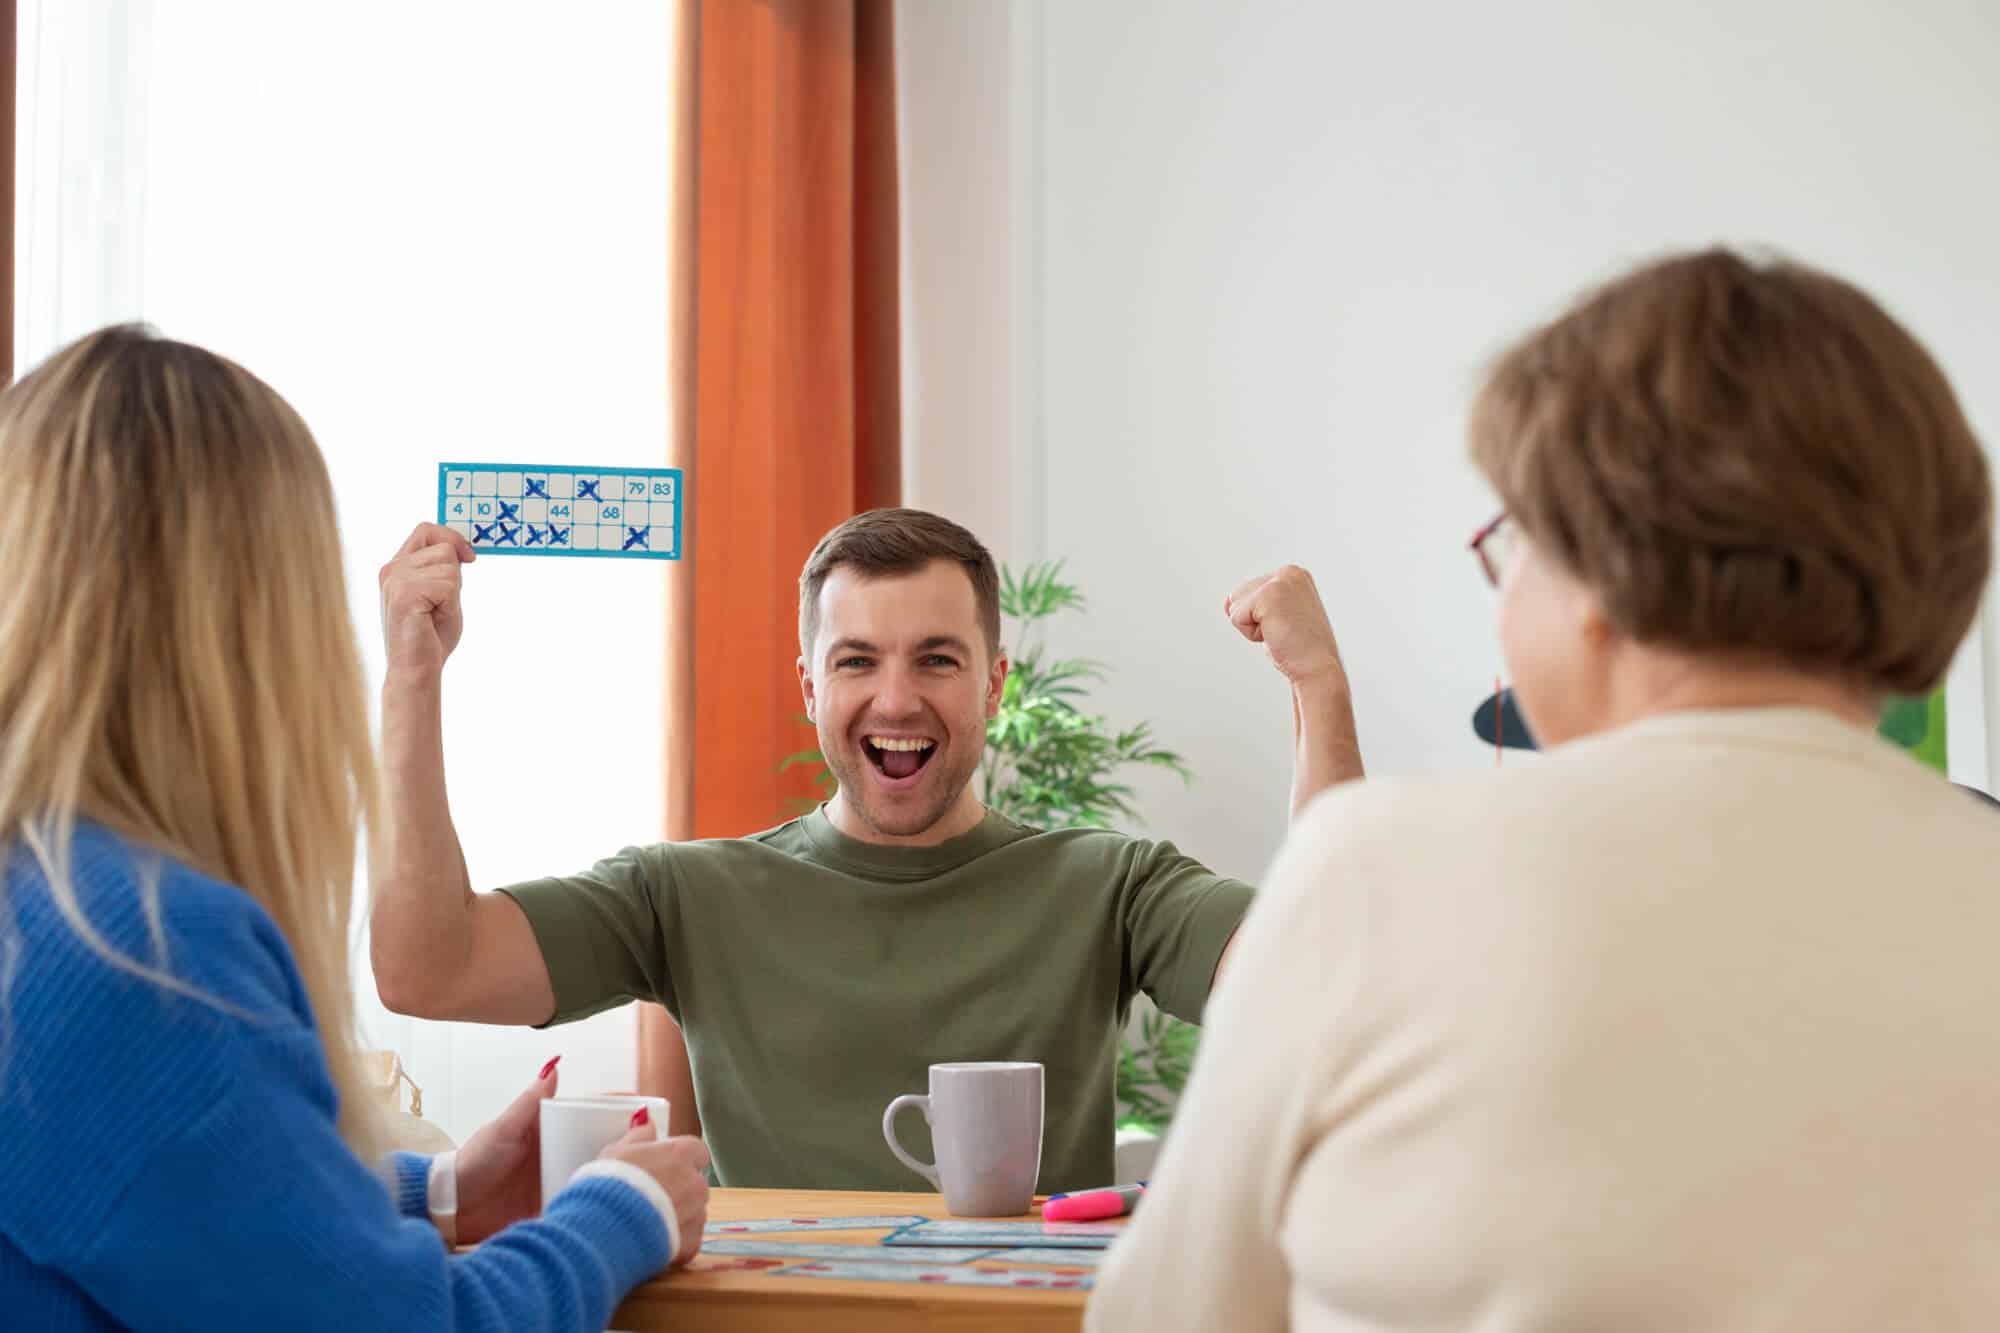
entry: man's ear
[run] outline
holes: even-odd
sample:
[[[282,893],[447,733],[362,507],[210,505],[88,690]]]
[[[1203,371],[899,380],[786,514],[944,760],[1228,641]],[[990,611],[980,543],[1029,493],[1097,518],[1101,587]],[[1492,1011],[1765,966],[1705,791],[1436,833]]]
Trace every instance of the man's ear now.
[[[988,695],[986,701],[985,717],[990,720],[996,716],[1003,696],[1005,682],[1010,669],[1010,663],[1005,653],[997,654],[990,670]]]
[[[809,721],[816,723],[816,700],[814,682],[810,667],[805,656],[801,655],[797,660],[796,667],[800,682],[805,713]]]

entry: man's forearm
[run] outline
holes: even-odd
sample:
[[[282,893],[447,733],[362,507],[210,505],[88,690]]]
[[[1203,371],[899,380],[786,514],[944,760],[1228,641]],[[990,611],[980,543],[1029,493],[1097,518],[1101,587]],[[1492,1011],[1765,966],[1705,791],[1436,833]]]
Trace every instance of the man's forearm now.
[[[1364,775],[1348,682],[1343,674],[1334,678],[1293,685],[1295,748],[1291,802],[1291,816],[1296,819],[1319,794],[1335,784],[1357,779]]]
[[[392,673],[382,690],[383,799],[378,833],[371,848],[371,957],[382,1001],[392,1009],[408,1012],[432,1008],[426,985],[451,975],[472,951],[471,885],[449,809],[442,751],[441,682],[437,672]]]

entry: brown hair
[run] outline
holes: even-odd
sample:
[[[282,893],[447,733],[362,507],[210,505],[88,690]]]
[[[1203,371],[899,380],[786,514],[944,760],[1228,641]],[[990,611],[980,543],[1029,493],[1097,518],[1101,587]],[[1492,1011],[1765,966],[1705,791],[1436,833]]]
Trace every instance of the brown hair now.
[[[1748,653],[1846,677],[1878,692],[1923,693],[1938,684],[1975,615],[1990,565],[1992,502],[1987,463],[1942,371],[1920,344],[1869,297],[1845,281],[1788,261],[1757,263],[1721,249],[1668,257],[1605,285],[1501,355],[1471,414],[1471,454],[1531,540],[1599,594],[1611,623],[1636,639],[1694,650]]]
[[[851,566],[867,578],[916,573],[936,559],[959,563],[971,582],[989,651],[997,655],[1000,645],[999,575],[988,549],[966,528],[941,516],[911,508],[868,510],[845,521],[824,535],[806,562],[800,578],[799,624],[802,651],[810,656],[818,627],[820,590],[837,567]]]

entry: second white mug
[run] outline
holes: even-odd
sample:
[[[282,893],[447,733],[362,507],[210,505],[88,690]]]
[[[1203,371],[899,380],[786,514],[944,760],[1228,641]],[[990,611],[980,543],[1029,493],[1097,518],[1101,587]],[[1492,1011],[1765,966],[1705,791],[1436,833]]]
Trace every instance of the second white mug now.
[[[954,1215],[985,1217],[1017,1216],[1029,1212],[1040,1170],[1044,1113],[1044,1068],[1037,1062],[978,1062],[930,1065],[928,1095],[908,1094],[893,1099],[884,1112],[883,1132],[893,1154],[943,1193],[947,1210]],[[921,1108],[931,1126],[936,1163],[920,1162],[903,1148],[895,1136],[895,1117],[906,1107]]]

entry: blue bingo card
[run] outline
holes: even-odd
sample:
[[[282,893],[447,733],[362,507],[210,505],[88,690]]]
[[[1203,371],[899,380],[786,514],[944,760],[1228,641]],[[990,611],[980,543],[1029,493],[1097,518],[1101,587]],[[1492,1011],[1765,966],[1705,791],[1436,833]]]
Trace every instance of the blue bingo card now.
[[[938,1265],[965,1263],[1003,1253],[997,1250],[974,1248],[906,1247],[901,1249],[841,1244],[821,1244],[753,1239],[705,1238],[701,1253],[707,1255],[785,1259],[791,1261],[847,1262],[859,1259],[871,1262],[895,1262]],[[1066,1255],[1052,1262],[1068,1264],[1076,1261]],[[1096,1252],[1077,1252],[1094,1256]]]
[[[438,466],[438,522],[464,535],[479,553],[679,560],[683,490],[679,469],[445,462]]]
[[[965,1266],[930,1266],[891,1262],[845,1261],[796,1264],[768,1271],[767,1276],[782,1278],[805,1278],[950,1286],[1004,1287],[1049,1290],[1091,1290],[1095,1285],[1095,1276],[1087,1273],[1061,1273],[1031,1269],[996,1269]]]
[[[1096,1267],[1102,1257],[1108,1251],[1082,1248],[1049,1248],[1027,1247],[989,1252],[983,1257],[1011,1265],[1027,1264]],[[919,1254],[930,1252],[918,1247],[915,1252]]]
[[[920,1215],[875,1215],[851,1217],[800,1216],[720,1222],[711,1221],[706,1226],[704,1235],[713,1236],[813,1231],[883,1230],[903,1228],[926,1220]]]
[[[1107,1248],[1123,1231],[1123,1224],[927,1219],[899,1229],[881,1242],[889,1246],[934,1246],[1059,1249],[1082,1248]]]

